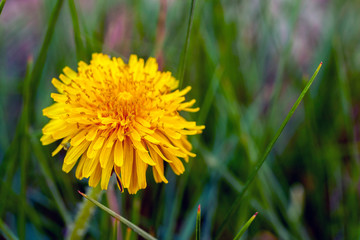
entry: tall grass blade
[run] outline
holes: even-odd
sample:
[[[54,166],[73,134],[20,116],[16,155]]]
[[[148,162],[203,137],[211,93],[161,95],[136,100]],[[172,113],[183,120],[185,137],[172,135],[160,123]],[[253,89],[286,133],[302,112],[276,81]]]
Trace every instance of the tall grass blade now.
[[[146,239],[155,240],[156,240],[156,238],[152,236],[131,222],[113,211],[100,203],[94,199],[87,195],[78,191],[81,195],[94,204],[110,215],[118,220],[130,228],[141,236]]]
[[[118,230],[117,232],[118,226],[118,220],[116,220],[114,221],[113,230],[113,240],[117,240]]]
[[[219,239],[221,234],[228,223],[231,217],[239,207],[243,197],[250,185],[253,181],[258,172],[267,158],[275,143],[281,134],[283,130],[292,116],[299,105],[312,84],[320,69],[322,65],[322,61],[317,68],[313,75],[301,93],[299,97],[294,104],[279,128],[274,137],[270,143],[267,147],[264,153],[257,163],[255,167],[249,176],[237,198],[230,209],[225,218],[219,229],[215,239]]]
[[[192,0],[191,3],[190,12],[187,29],[186,38],[184,46],[181,57],[180,64],[178,72],[179,88],[180,90],[182,87],[182,86],[184,75],[185,68],[187,57],[188,47],[190,40],[191,27],[192,25],[194,12],[196,0]]]
[[[0,16],[1,14],[1,13],[3,9],[6,2],[6,0],[2,0],[0,3]]]
[[[234,240],[236,240],[240,239],[240,238],[249,227],[256,217],[258,213],[257,211],[244,225],[240,230],[236,236],[235,235]]]
[[[196,225],[196,240],[200,240],[200,236],[201,222],[201,205],[199,205],[198,208],[197,212]]]
[[[83,43],[81,37],[80,27],[79,23],[78,16],[74,0],[69,0],[68,2],[71,16],[72,20],[73,30],[74,34],[74,38],[75,42],[77,59],[78,61],[83,60],[84,54],[84,50]]]

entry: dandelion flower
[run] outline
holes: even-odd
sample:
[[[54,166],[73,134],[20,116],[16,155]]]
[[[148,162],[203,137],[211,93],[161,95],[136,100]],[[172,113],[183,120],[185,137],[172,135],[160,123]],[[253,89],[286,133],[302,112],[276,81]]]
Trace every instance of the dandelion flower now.
[[[189,158],[196,156],[191,151],[192,146],[187,139],[187,135],[200,134],[204,126],[197,126],[195,121],[188,121],[178,113],[182,111],[195,112],[200,108],[192,108],[196,100],[186,102],[184,95],[190,91],[191,87],[176,91],[179,82],[168,72],[158,71],[158,66],[154,58],[150,58],[146,61],[132,54],[127,65],[121,58],[111,58],[107,55],[101,54],[93,54],[90,64],[79,62],[77,73],[68,67],[63,68],[64,74],[59,74],[60,81],[54,78],[52,82],[59,93],[52,93],[51,97],[56,102],[43,110],[43,114],[51,119],[48,124],[44,126],[41,141],[44,146],[59,140],[62,141],[52,154],[54,156],[63,148],[67,149],[62,168],[67,174],[78,162],[75,174],[78,179],[89,178],[89,185],[94,188],[101,181],[101,189],[107,189],[111,175],[115,172],[120,190],[127,188],[129,193],[133,194],[147,186],[146,173],[148,166],[152,167],[153,176],[156,182],[168,182],[164,175],[164,162],[168,163],[176,175],[182,174],[185,169],[180,157],[187,162]]]

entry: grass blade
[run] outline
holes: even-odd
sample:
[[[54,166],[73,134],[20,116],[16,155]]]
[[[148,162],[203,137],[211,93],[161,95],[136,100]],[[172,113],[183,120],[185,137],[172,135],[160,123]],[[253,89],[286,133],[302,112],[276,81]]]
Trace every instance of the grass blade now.
[[[0,3],[0,15],[2,11],[6,2],[6,0],[2,0]]]
[[[240,238],[249,227],[256,217],[258,213],[257,211],[244,225],[240,230],[236,236],[235,236],[234,240],[240,239]]]
[[[196,225],[196,240],[200,240],[200,236],[201,222],[201,205],[199,204],[197,212]]]
[[[194,10],[196,1],[194,0],[191,1],[190,14],[187,29],[186,38],[184,46],[181,57],[180,64],[178,72],[179,88],[180,90],[182,87],[182,86],[184,75],[185,68],[187,56],[189,41],[190,43],[190,36],[191,28],[193,20]]]
[[[74,37],[75,42],[77,59],[78,61],[83,60],[84,54],[83,43],[81,37],[80,28],[77,11],[76,8],[74,1],[75,0],[69,0],[68,2],[71,16],[72,20],[73,27]]]
[[[118,235],[117,231],[118,227],[118,220],[116,220],[114,221],[113,232],[113,240],[117,240],[117,235]]]
[[[78,191],[81,195],[94,204],[106,212],[110,215],[118,220],[130,228],[141,236],[146,239],[156,240],[156,238],[152,236],[131,222],[113,211],[100,203],[92,198],[83,193],[79,191]]]
[[[232,215],[238,208],[245,193],[254,179],[260,169],[267,158],[275,143],[281,134],[283,130],[292,116],[302,100],[312,84],[320,69],[322,65],[322,61],[317,68],[313,75],[301,93],[299,97],[294,104],[279,128],[274,137],[270,143],[267,147],[265,152],[262,157],[258,160],[256,165],[254,169],[251,173],[246,182],[242,190],[233,204],[220,227],[215,239],[219,239],[221,234],[225,227],[228,223]]]

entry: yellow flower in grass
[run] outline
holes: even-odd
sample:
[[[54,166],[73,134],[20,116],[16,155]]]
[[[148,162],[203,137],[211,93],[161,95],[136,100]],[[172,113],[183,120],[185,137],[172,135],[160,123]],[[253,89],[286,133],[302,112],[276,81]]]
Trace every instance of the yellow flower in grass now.
[[[129,193],[135,193],[139,190],[147,187],[146,174],[147,168],[151,165],[154,178],[156,182],[168,182],[164,175],[164,162],[168,163],[176,175],[185,171],[181,158],[187,161],[196,154],[190,152],[192,147],[187,139],[187,135],[200,134],[204,126],[197,126],[195,122],[184,119],[178,112],[182,111],[195,112],[200,108],[191,108],[196,100],[185,102],[185,94],[191,90],[190,86],[182,90],[175,90],[178,86],[178,81],[168,72],[159,72],[155,58],[149,58],[145,64],[143,59],[138,59],[136,55],[131,55],[127,65],[121,58],[112,58],[103,54],[93,54],[90,64],[79,62],[78,73],[66,66],[59,77],[61,81],[54,78],[52,82],[59,93],[51,93],[55,103],[43,110],[43,114],[52,120],[43,129],[42,144],[46,145],[62,139],[61,143],[51,155],[55,156],[62,148],[68,148],[63,165],[63,171],[69,172],[78,161],[75,175],[78,179],[89,178],[89,186],[96,187],[101,179],[101,188],[106,190],[112,173],[116,174],[120,191],[123,187],[128,189]]]

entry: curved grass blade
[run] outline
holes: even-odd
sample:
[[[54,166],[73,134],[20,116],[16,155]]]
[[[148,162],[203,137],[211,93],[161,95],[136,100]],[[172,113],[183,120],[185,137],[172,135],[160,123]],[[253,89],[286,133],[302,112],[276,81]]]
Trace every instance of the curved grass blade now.
[[[180,64],[178,72],[179,88],[180,90],[182,87],[182,86],[184,75],[185,68],[187,56],[189,41],[190,43],[190,36],[191,28],[193,20],[194,10],[196,1],[194,0],[191,1],[190,14],[187,28],[186,39],[182,53],[181,57]]]
[[[196,240],[200,240],[200,236],[201,222],[201,205],[199,204],[197,212],[196,225]]]
[[[240,239],[240,238],[249,227],[256,217],[258,213],[257,211],[244,225],[240,230],[236,236],[235,236],[234,240],[236,240]]]
[[[245,183],[243,188],[236,199],[231,207],[219,229],[215,239],[219,239],[221,234],[228,223],[231,217],[240,205],[243,197],[252,182],[255,178],[258,172],[267,158],[275,143],[281,134],[283,130],[292,116],[299,105],[312,84],[320,69],[322,65],[322,61],[317,68],[313,75],[307,84],[294,104],[283,122],[270,143],[267,147],[265,152],[262,157],[258,160],[256,165]]]
[[[0,3],[0,15],[2,11],[6,2],[6,0],[2,0]]]
[[[81,195],[94,204],[106,212],[110,215],[118,220],[130,228],[135,232],[141,236],[146,239],[155,240],[156,240],[156,238],[152,236],[131,222],[113,211],[100,203],[92,198],[83,193],[79,191],[78,191]]]

